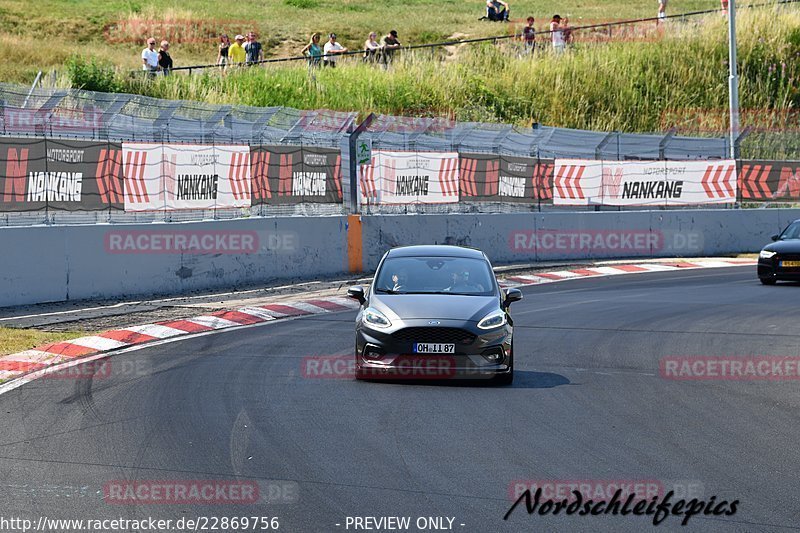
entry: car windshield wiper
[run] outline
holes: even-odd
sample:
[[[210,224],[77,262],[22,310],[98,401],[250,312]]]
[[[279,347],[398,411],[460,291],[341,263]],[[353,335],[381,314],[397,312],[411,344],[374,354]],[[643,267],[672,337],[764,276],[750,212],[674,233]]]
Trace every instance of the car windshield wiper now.
[[[387,288],[376,288],[375,291],[376,292],[387,294],[405,294],[403,292]]]
[[[466,293],[447,291],[441,290],[443,291],[410,291],[403,294],[415,294],[420,295],[424,294],[437,295],[458,295],[475,296],[479,296],[483,294],[479,293]]]

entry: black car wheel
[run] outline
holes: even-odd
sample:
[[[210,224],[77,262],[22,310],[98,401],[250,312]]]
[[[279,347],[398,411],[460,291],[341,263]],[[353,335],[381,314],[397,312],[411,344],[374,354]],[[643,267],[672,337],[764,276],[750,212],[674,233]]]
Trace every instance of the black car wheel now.
[[[776,280],[771,278],[759,278],[761,283],[765,285],[774,285],[776,284]]]

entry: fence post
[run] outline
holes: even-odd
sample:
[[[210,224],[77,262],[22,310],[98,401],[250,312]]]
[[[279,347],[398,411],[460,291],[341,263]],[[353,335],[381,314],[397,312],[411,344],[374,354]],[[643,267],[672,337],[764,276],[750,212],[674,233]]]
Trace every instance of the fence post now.
[[[740,168],[741,146],[742,141],[752,132],[752,126],[747,126],[734,141],[734,153],[731,155],[734,160],[734,166],[737,178],[737,184],[738,186],[739,179],[738,179]],[[737,201],[734,205],[734,207],[740,206],[742,201],[742,192],[741,188],[737,186],[737,196]]]
[[[734,142],[734,153],[730,155],[734,159],[739,159],[741,156],[740,151],[741,153],[741,144],[744,139],[752,132],[752,126],[747,126],[739,135]]]
[[[602,153],[605,147],[618,132],[614,131],[606,134],[606,135],[602,140],[595,148],[595,159],[599,160],[603,160]]]
[[[367,130],[374,120],[376,116],[374,113],[370,113],[355,129],[349,136],[349,160],[350,182],[350,210],[351,214],[358,214],[360,211],[358,189],[358,170],[357,147],[357,142],[360,135]]]
[[[665,155],[665,151],[667,146],[677,132],[677,128],[671,128],[664,136],[659,143],[659,160],[664,160],[666,159]]]

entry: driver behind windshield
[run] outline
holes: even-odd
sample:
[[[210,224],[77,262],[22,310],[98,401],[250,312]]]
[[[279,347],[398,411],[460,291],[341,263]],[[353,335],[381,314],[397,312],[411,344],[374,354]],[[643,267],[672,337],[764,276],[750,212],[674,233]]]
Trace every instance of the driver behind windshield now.
[[[444,290],[448,292],[461,293],[483,292],[486,290],[480,283],[472,282],[470,280],[470,274],[468,270],[459,270],[451,274],[451,285]]]
[[[406,270],[401,270],[398,272],[393,274],[391,278],[393,285],[389,290],[396,291],[407,291],[408,276]]]

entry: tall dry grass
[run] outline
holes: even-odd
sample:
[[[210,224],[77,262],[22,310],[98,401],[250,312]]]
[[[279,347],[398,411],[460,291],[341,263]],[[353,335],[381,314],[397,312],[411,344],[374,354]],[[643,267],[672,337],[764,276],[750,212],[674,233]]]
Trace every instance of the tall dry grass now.
[[[428,52],[405,53],[387,70],[352,59],[336,69],[321,69],[310,72],[304,63],[280,64],[243,69],[223,76],[217,71],[174,76],[151,83],[121,75],[124,90],[157,97],[264,106],[285,106],[301,108],[323,108],[404,115],[446,116],[461,120],[503,122],[525,125],[533,123],[609,131],[661,131],[677,125],[684,133],[712,133],[723,130],[727,121],[727,23],[722,16],[710,16],[697,23],[671,23],[658,41],[579,45],[563,56],[543,49],[531,57],[520,58],[512,45],[473,45],[461,49],[455,61],[442,61]],[[739,17],[739,55],[741,102],[744,109],[778,113],[799,108],[798,82],[800,75],[800,12],[789,7],[743,11]]]

